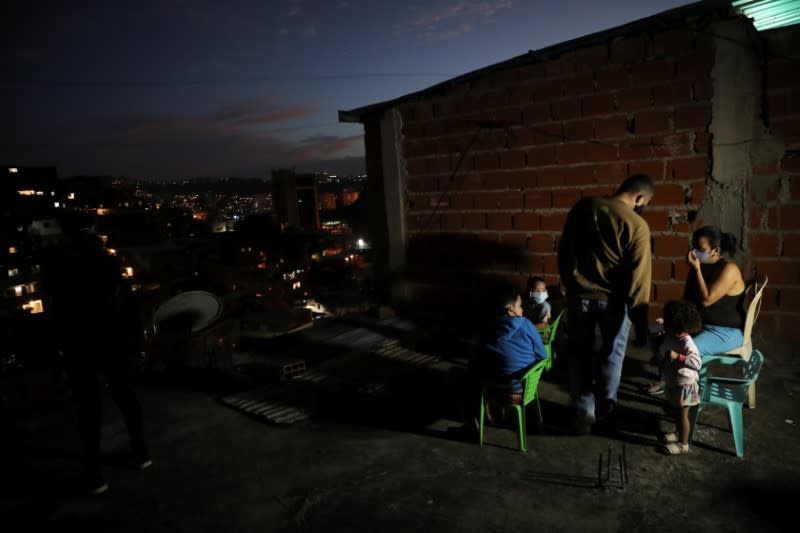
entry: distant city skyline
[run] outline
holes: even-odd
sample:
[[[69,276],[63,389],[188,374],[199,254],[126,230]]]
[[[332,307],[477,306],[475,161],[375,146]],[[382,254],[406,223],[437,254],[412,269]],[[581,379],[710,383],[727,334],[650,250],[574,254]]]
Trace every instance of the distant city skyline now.
[[[337,112],[402,96],[464,73],[525,53],[687,4],[682,0],[548,1],[490,0],[426,0],[412,4],[375,0],[290,0],[266,2],[239,0],[224,5],[204,0],[188,3],[171,0],[109,3],[91,0],[77,4],[12,0],[7,8],[0,59],[0,160],[3,164],[56,166],[60,175],[121,175],[142,179],[201,176],[268,177],[272,168],[294,168],[299,172],[364,173],[363,126],[339,123]]]

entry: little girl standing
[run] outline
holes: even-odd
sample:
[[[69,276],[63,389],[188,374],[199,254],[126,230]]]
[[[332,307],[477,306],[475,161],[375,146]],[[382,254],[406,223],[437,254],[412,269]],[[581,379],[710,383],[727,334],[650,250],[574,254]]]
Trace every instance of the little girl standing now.
[[[667,361],[665,368],[665,395],[670,406],[675,410],[676,432],[664,435],[664,452],[670,455],[682,454],[689,452],[689,437],[690,431],[689,408],[700,403],[699,392],[699,373],[702,363],[697,347],[691,336],[702,330],[702,321],[699,311],[694,304],[686,301],[670,301],[664,307],[664,322],[665,334],[661,349],[661,353],[666,353]]]

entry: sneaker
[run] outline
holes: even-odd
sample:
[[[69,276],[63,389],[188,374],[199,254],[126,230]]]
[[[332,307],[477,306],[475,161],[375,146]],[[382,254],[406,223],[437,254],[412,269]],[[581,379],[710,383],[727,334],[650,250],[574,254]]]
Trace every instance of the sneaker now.
[[[593,416],[583,413],[585,414],[578,414],[575,420],[569,428],[569,432],[574,435],[585,435],[591,433],[592,426],[595,422],[595,418]]]
[[[646,390],[648,394],[653,395],[660,395],[664,393],[665,384],[662,380],[649,386]]]
[[[109,488],[109,486],[102,477],[98,476],[93,476],[93,477],[85,479],[84,483],[84,487],[88,495],[96,496],[106,492]]]

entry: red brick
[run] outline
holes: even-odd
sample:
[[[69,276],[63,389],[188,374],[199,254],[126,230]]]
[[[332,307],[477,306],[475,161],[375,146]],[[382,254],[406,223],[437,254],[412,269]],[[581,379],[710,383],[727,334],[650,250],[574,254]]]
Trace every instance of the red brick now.
[[[561,123],[550,123],[530,127],[535,135],[535,140],[536,144],[551,144],[563,142],[564,138]]]
[[[620,144],[619,148],[620,152],[619,156],[621,160],[640,159],[649,159],[652,155],[652,146],[649,137],[642,136]]]
[[[518,213],[513,215],[513,227],[515,230],[530,231],[538,230],[540,225],[540,217],[538,214],[528,213]]]
[[[573,143],[569,144],[565,144],[557,146],[556,153],[558,162],[561,164],[577,163],[586,161],[586,144],[582,143]]]
[[[641,174],[647,175],[655,181],[660,181],[664,179],[664,161],[638,161],[628,163],[628,175]]]
[[[552,236],[547,234],[533,233],[528,241],[528,248],[529,250],[541,253],[551,253],[555,251],[554,241]]]
[[[662,136],[651,137],[652,149],[654,156],[661,156],[672,157],[691,154],[692,150],[692,139],[689,133],[679,133],[675,134]]]
[[[654,256],[657,257],[684,257],[687,253],[690,245],[689,240],[685,237],[668,235],[655,237]]]
[[[597,182],[594,172],[594,165],[588,166],[581,166],[567,167],[563,168],[562,173],[564,177],[564,184],[572,186],[595,185]]]
[[[776,233],[750,232],[749,237],[749,244],[750,252],[753,257],[773,257],[777,256],[778,250],[778,239]]]
[[[681,206],[685,204],[685,198],[686,194],[682,186],[671,184],[659,184],[656,188],[654,197],[651,202],[651,205],[658,206]]]
[[[487,228],[491,230],[509,230],[513,228],[512,221],[512,215],[507,213],[489,213],[487,216]]]
[[[800,206],[795,206],[785,205],[780,207],[779,217],[779,229],[786,230],[796,230],[800,229]]]
[[[762,306],[762,311],[773,311],[778,309],[778,290],[774,288],[765,288],[762,298],[761,304]]]
[[[674,282],[676,283],[656,283],[656,299],[660,302],[665,303],[671,300],[678,300],[682,299],[684,285],[681,283]]]
[[[779,292],[780,308],[782,310],[794,312],[800,312],[800,288],[781,288]]]
[[[590,74],[564,80],[562,83],[562,89],[564,96],[574,96],[588,94],[594,92],[595,85],[594,76]]]
[[[553,207],[557,208],[562,207],[571,208],[581,197],[581,191],[574,189],[564,189],[566,190],[553,191],[552,195],[553,203]]]
[[[769,282],[774,285],[787,284],[791,285],[800,283],[800,262],[780,259],[767,260],[765,259],[759,259],[754,261],[757,273],[769,276]]]
[[[596,88],[598,92],[602,91],[615,90],[627,87],[631,84],[627,67],[621,67],[604,70],[596,71]]]
[[[652,85],[667,80],[671,80],[674,75],[676,67],[675,62],[670,60],[657,60],[644,63],[632,65],[632,77],[633,85]]]
[[[615,109],[615,99],[613,93],[605,93],[603,94],[588,95],[583,97],[583,116],[590,117],[588,116],[603,115],[613,113]]]
[[[516,169],[525,167],[527,164],[525,151],[519,150],[515,150],[511,151],[506,151],[500,152],[500,169]]]
[[[556,156],[556,150],[555,146],[542,146],[533,148],[527,151],[527,157],[528,165],[532,167],[549,165],[557,163]]]
[[[660,106],[683,104],[691,101],[693,93],[693,87],[688,81],[682,80],[654,87],[653,92],[654,106]]]
[[[771,132],[780,137],[786,143],[792,144],[800,142],[800,119],[794,119],[777,120],[773,121],[770,128]]]
[[[510,209],[522,209],[523,205],[523,195],[520,193],[490,193],[489,192],[474,195],[475,208],[484,210],[499,209],[507,210]]]
[[[711,110],[709,104],[698,104],[679,108],[674,111],[674,121],[675,129],[705,129],[711,121]]]
[[[535,86],[534,93],[535,100],[538,102],[548,102],[562,96],[561,82],[556,80],[547,80],[539,83]]]
[[[674,263],[674,278],[677,280],[687,280],[690,272],[689,267],[685,259],[688,254],[688,247],[684,252],[681,259],[676,259]]]
[[[552,214],[546,214],[541,216],[541,226],[542,230],[551,231],[562,231],[566,221],[567,213],[554,213]]]
[[[583,197],[596,196],[607,196],[613,194],[617,187],[618,186],[595,186],[593,187],[582,187],[581,189]]]
[[[701,204],[705,197],[706,187],[705,183],[695,183],[691,185],[691,194],[692,204],[697,205]]]
[[[576,72],[588,70],[593,71],[601,64],[606,64],[608,60],[608,47],[604,44],[586,48],[563,54],[561,57],[562,62],[572,64]]]
[[[517,271],[530,273],[542,271],[542,259],[541,255],[531,254],[526,253],[520,256],[515,266]]]
[[[531,169],[522,169],[512,171],[499,173],[491,176],[493,185],[497,188],[523,189],[535,187],[537,182],[536,178],[537,174],[535,170]],[[489,184],[485,178],[486,188]]]
[[[672,261],[670,260],[657,259],[652,261],[652,279],[655,281],[667,281],[672,279]]]
[[[778,334],[778,315],[774,312],[765,312],[759,314],[758,320],[754,326],[754,334],[767,338],[775,336]]]
[[[665,231],[669,230],[669,214],[665,211],[657,211],[646,208],[642,215],[645,220],[648,224],[650,230],[654,232]]]
[[[541,187],[555,187],[564,185],[564,177],[562,169],[557,167],[558,168],[540,169],[537,172],[537,184]]]
[[[790,313],[785,311],[778,314],[779,326],[778,332],[781,336],[793,339],[800,339],[800,328],[798,328],[796,324],[800,323],[800,313]]]
[[[408,217],[407,222],[409,230],[416,231],[439,231],[441,228],[441,215],[421,214],[419,215],[413,215]]]
[[[449,183],[453,183],[457,186],[459,190],[477,190],[483,188],[483,177],[479,174],[466,174],[468,175],[458,174],[452,181],[447,177],[440,178],[440,188],[444,190],[447,188]]]
[[[536,63],[538,64],[529,65],[517,69],[517,79],[522,82],[531,81],[538,81],[544,78],[545,72],[544,63]]]
[[[800,157],[787,157],[782,159],[781,163],[781,167],[782,171],[789,173],[800,173]],[[800,187],[800,181],[795,180],[794,186]]]
[[[677,64],[677,68],[676,77],[680,78],[699,79],[708,79],[710,75],[712,67],[714,63],[714,55],[713,51],[705,52],[699,51],[690,57],[682,58]]]
[[[570,71],[564,72],[564,66],[561,61],[556,59],[545,62],[545,74],[548,78],[551,77],[557,77],[563,73],[567,73]]]
[[[499,162],[498,157],[496,153],[484,153],[473,156],[473,168],[476,170],[497,170]]]
[[[620,90],[617,94],[616,98],[617,106],[617,110],[622,111],[633,111],[646,108],[652,106],[652,89],[648,87],[640,87]]]
[[[593,120],[576,120],[578,121],[565,122],[563,125],[563,132],[565,137],[569,140],[575,140],[584,141],[593,138],[594,134]]]
[[[552,207],[552,199],[551,192],[547,191],[533,191],[525,194],[524,205],[525,209],[528,210],[546,209]]]
[[[627,164],[623,163],[608,163],[606,164],[599,164],[595,166],[595,176],[596,182],[601,184],[618,185],[623,182],[627,174]]]
[[[492,109],[496,108],[504,104],[506,100],[505,96],[501,97],[501,95],[497,92],[491,92],[480,95],[478,98],[479,107],[483,110]]]
[[[674,30],[657,33],[654,37],[654,52],[656,56],[663,57],[673,57],[677,55],[684,55],[690,53],[693,41],[691,32],[688,29],[683,28]]]
[[[442,214],[441,223],[442,229],[446,231],[457,231],[463,229],[463,218],[461,214],[453,213]]]
[[[438,190],[438,185],[439,181],[438,178],[432,177],[410,177],[408,181],[408,186],[409,192],[415,193],[422,192],[433,192]]]
[[[648,308],[648,322],[653,323],[659,318],[663,318],[663,304],[656,302],[651,302]]]
[[[472,209],[474,206],[474,199],[473,195],[463,193],[459,192],[458,194],[452,196],[450,204],[453,209],[457,209],[461,210]]]
[[[550,106],[549,103],[536,103],[522,109],[524,123],[529,124],[547,122],[551,120]]]
[[[512,129],[508,136],[508,148],[518,148],[529,147],[535,143],[535,135],[533,131],[526,127],[516,128]]]
[[[407,172],[411,175],[420,175],[425,174],[426,170],[426,164],[424,160],[420,159],[406,159],[406,166]]]
[[[599,119],[594,120],[595,137],[601,139],[619,137],[625,137],[628,133],[628,123],[627,118],[623,115],[619,115],[607,118]]]
[[[645,57],[647,45],[644,36],[636,36],[617,40],[611,43],[611,62],[617,64],[628,64],[641,61]]]
[[[431,174],[436,174],[449,173],[452,169],[451,165],[451,161],[449,157],[437,157],[439,158],[430,159],[426,160],[426,164],[427,172]]]
[[[783,236],[782,257],[796,258],[800,257],[800,234],[796,234],[784,234]]]
[[[700,102],[711,100],[713,96],[713,87],[711,81],[706,78],[701,80],[695,80],[692,85],[692,96],[693,100]]]
[[[800,86],[800,74],[795,63],[790,61],[782,61],[780,62],[770,62],[767,73],[767,78],[770,89],[779,88],[788,88]]]
[[[500,235],[500,240],[502,244],[512,246],[518,247],[523,249],[527,247],[528,238],[525,232],[519,232],[516,231],[504,233]]]
[[[558,268],[557,255],[553,254],[550,254],[542,256],[542,274],[558,274]]]
[[[671,227],[672,231],[676,233],[692,233],[693,229],[691,224],[687,223],[673,223]]]
[[[670,112],[662,110],[655,110],[651,111],[641,111],[635,114],[634,130],[636,134],[670,131],[671,127],[670,122]]]
[[[669,161],[667,169],[667,177],[677,180],[704,180],[707,174],[708,160],[705,156],[690,157],[692,158],[676,159]]]
[[[618,159],[618,151],[617,147],[608,144],[590,143],[586,145],[586,160],[594,162],[607,161],[613,161]]]
[[[463,221],[464,229],[471,230],[485,230],[487,226],[486,221],[486,215],[482,213],[466,213],[463,217]]]
[[[577,118],[581,116],[581,100],[577,99],[573,99],[569,100],[564,100],[553,102],[551,105],[551,112],[554,119],[559,120],[567,120]]]
[[[710,134],[703,132],[699,132],[695,134],[694,151],[697,153],[709,153],[711,146],[712,138]]]
[[[534,92],[532,87],[526,85],[522,85],[509,88],[506,99],[509,105],[516,106],[524,105],[530,103],[533,99]]]

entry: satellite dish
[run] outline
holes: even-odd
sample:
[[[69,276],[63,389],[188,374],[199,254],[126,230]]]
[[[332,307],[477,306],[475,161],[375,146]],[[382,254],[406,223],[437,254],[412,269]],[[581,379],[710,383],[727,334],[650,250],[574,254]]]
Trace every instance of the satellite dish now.
[[[187,291],[179,294],[162,303],[154,313],[153,326],[155,334],[180,335],[189,335],[200,332],[213,325],[222,313],[223,304],[220,298],[210,292],[202,291]]]

